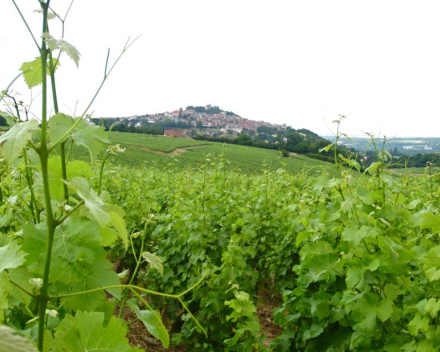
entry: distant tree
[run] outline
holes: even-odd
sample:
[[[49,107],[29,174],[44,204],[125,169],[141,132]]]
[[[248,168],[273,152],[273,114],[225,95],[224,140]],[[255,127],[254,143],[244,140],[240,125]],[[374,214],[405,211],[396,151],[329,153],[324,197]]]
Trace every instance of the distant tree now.
[[[158,123],[153,124],[150,128],[150,133],[154,135],[163,135],[163,130]]]
[[[284,157],[289,157],[290,155],[289,151],[288,151],[285,149],[281,149],[280,152],[281,152],[281,156]]]
[[[253,140],[249,135],[245,134],[241,133],[235,140],[237,144],[252,146],[253,144]]]
[[[201,121],[197,121],[196,126],[196,128],[200,128],[199,129],[203,128],[203,123]]]
[[[298,144],[293,148],[293,151],[302,154],[307,154],[309,150],[308,145],[306,142],[302,142]]]

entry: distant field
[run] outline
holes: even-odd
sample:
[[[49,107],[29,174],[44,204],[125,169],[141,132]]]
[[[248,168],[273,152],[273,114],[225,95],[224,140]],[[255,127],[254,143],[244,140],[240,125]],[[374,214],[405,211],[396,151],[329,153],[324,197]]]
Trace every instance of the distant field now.
[[[278,151],[238,145],[225,144],[187,139],[183,139],[158,136],[153,137],[148,135],[115,132],[110,134],[110,139],[113,144],[119,143],[126,151],[122,154],[111,158],[112,163],[130,167],[151,166],[155,165],[162,168],[198,168],[205,164],[223,160],[227,168],[238,170],[248,173],[259,173],[264,169],[269,169],[275,170],[283,166],[289,173],[296,173],[301,171],[310,170],[312,174],[324,168],[332,171],[334,167],[329,163],[301,156],[293,155],[287,158],[280,157]],[[77,149],[73,153],[73,158],[87,159],[87,152]]]
[[[392,169],[391,168],[392,172],[400,174],[418,174],[416,175],[428,174],[428,169],[425,167],[417,168],[413,167],[415,168],[411,168],[403,169],[405,168],[399,169]],[[438,173],[440,172],[440,168],[432,168],[432,173]]]
[[[115,144],[128,145],[134,146],[145,147],[156,150],[166,152],[170,152],[177,148],[201,145],[208,144],[204,141],[200,141],[191,139],[176,138],[160,136],[153,136],[142,134],[129,133],[117,132],[113,132],[110,136],[111,141]]]

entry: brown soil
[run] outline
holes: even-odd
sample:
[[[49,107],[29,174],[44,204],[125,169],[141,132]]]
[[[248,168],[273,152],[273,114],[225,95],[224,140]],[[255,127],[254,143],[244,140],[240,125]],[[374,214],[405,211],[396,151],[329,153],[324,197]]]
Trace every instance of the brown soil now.
[[[145,147],[130,145],[126,145],[129,146],[129,147],[145,151],[152,152],[156,154],[170,156],[175,156],[183,154],[186,150],[191,149],[197,148],[199,147],[206,146],[206,144],[201,144],[201,145],[185,147],[181,147],[177,148],[170,152],[166,152],[160,151]]]
[[[166,352],[164,351],[180,352],[185,351],[182,347],[171,348],[165,349],[162,345],[160,341],[153,337],[147,330],[141,321],[136,320],[136,316],[133,311],[126,307],[124,311],[122,316],[125,321],[129,322],[134,321],[133,323],[129,324],[128,338],[131,346],[139,348],[149,352]]]
[[[261,328],[261,334],[266,336],[266,341],[265,339],[264,344],[267,348],[271,341],[278,337],[284,330],[274,323],[273,310],[281,305],[282,299],[279,295],[272,297],[271,291],[267,288],[263,288],[258,294],[257,313],[260,322]]]
[[[129,329],[128,338],[131,345],[150,352],[164,352],[168,351],[175,352],[182,352],[186,351],[184,347],[180,346],[174,347],[176,348],[171,347],[168,349],[163,348],[160,341],[153,337],[139,320],[136,320],[136,316],[130,309],[126,307],[122,316],[125,321],[129,322],[134,321],[133,323],[129,324]],[[269,346],[270,342],[279,336],[283,330],[273,322],[273,309],[279,306],[281,301],[280,297],[271,298],[269,290],[264,289],[258,294],[257,313],[261,327],[261,334],[267,337],[264,343],[266,347]],[[118,309],[116,309],[115,313],[117,316]]]

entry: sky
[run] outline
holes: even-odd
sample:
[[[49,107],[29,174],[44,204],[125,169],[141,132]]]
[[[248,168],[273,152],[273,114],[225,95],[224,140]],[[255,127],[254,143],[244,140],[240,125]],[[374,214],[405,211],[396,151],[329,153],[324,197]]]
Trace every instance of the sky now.
[[[82,113],[102,81],[107,51],[110,47],[110,62],[116,59],[128,38],[140,37],[123,56],[108,79],[91,109],[94,117],[119,117],[171,111],[191,105],[217,105],[224,110],[232,111],[245,118],[309,129],[322,135],[328,135],[336,129],[333,121],[343,114],[347,116],[340,129],[351,136],[362,136],[364,131],[394,137],[422,136],[440,138],[440,22],[438,18],[440,3],[436,0],[412,1],[402,0],[311,0],[307,1],[289,0],[75,0],[65,24],[65,40],[76,47],[81,54],[79,68],[63,53],[57,79],[57,86],[61,109],[66,114]],[[34,60],[39,53],[11,0],[1,0],[0,5],[0,89],[4,89],[17,74],[22,63]],[[33,11],[39,7],[38,0],[16,0],[37,40],[41,37],[41,16]],[[21,78],[12,87],[26,104],[30,102],[31,95]],[[63,16],[72,0],[52,0],[51,5],[56,12]],[[50,30],[54,37],[61,38],[60,21],[50,20]],[[32,106],[35,117],[42,115],[36,98]],[[31,97],[38,95],[39,88],[34,88]]]

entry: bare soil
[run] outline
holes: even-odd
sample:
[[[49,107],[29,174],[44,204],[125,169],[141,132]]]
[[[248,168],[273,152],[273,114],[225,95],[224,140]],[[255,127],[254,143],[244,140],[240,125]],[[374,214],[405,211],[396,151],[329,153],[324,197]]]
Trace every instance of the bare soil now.
[[[131,345],[150,352],[165,352],[169,351],[174,352],[183,352],[187,350],[183,346],[171,347],[168,349],[163,348],[159,340],[153,337],[139,320],[136,320],[136,316],[130,309],[126,307],[122,316],[125,321],[130,322],[129,327],[128,339]],[[279,306],[280,302],[280,297],[271,298],[269,290],[263,290],[258,294],[257,313],[261,327],[261,334],[267,337],[264,343],[266,347],[269,346],[270,342],[281,334],[283,330],[273,322],[273,309]],[[117,315],[118,309],[117,309],[115,314]]]
[[[150,148],[132,145],[127,145],[133,148],[141,150],[150,152],[161,155],[172,156],[182,155],[186,150],[206,146],[206,144],[201,144],[201,145],[185,147],[179,147],[170,152],[167,152],[155,150]]]

